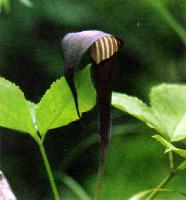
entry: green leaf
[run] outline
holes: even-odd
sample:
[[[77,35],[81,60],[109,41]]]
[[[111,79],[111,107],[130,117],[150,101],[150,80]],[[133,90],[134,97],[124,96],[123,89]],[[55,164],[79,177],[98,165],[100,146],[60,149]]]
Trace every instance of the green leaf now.
[[[134,195],[130,198],[128,199],[131,200],[145,200],[143,199],[147,197],[147,195],[148,195],[154,191],[156,189],[154,188],[155,189],[151,189],[143,191],[142,191]],[[157,190],[159,191],[157,192],[175,192],[180,194],[184,196],[184,193],[174,190],[170,189],[166,189],[162,188]]]
[[[32,119],[32,121],[36,130],[38,131],[36,117],[36,112],[37,104],[34,103],[30,101],[27,101],[28,107],[29,105],[30,112]]]
[[[47,90],[45,94],[42,98],[37,107],[36,112],[36,116],[38,127],[40,134],[44,137],[48,130],[60,127],[68,124],[78,119],[73,97],[69,87],[64,77],[62,77],[51,85],[50,89]],[[95,91],[91,81],[90,72],[90,64],[87,67],[77,73],[75,77],[75,83],[77,90],[80,112],[85,112],[91,109],[95,105],[96,99]]]
[[[154,190],[146,190],[141,192],[140,192],[136,194],[129,198],[129,200],[142,200],[149,194]]]
[[[176,169],[177,172],[180,172],[186,169],[186,160],[182,162]]]
[[[148,125],[153,128],[157,130],[160,134],[167,138],[171,141],[178,141],[186,138],[186,85],[166,84],[162,84],[152,88],[150,95],[151,108],[149,107],[140,100],[135,97],[132,97],[124,94],[114,93],[112,99],[112,104],[119,109],[124,111],[143,121]]]
[[[186,138],[186,86],[184,85],[168,84],[160,84],[162,85],[152,88],[150,95],[150,99],[152,108],[156,116],[159,120],[164,130],[168,135],[171,141],[178,141],[182,139]]]
[[[87,111],[91,109],[95,106],[96,102],[96,94],[95,89],[92,82],[91,77],[91,66],[89,63],[84,69],[80,71],[75,74],[75,85],[77,90],[78,100],[80,111],[82,113]]]
[[[181,156],[182,157],[186,158],[186,150],[177,148],[169,142],[164,139],[164,138],[159,135],[153,135],[155,136],[151,136],[154,138],[164,146],[167,148],[166,152],[171,151],[172,151]]]
[[[28,104],[25,98],[23,93],[19,88],[19,87],[7,80],[3,78],[0,78],[0,96],[1,94],[0,103],[0,126],[11,129],[16,130],[20,132],[28,133],[35,138],[38,137],[33,123]]]
[[[117,93],[113,92],[112,95],[112,105],[117,108],[139,119],[144,122],[150,127],[156,129],[161,133],[163,133],[163,131],[158,121],[158,120],[152,111],[150,107],[149,107],[144,103],[140,100],[138,98],[134,97],[124,94]]]

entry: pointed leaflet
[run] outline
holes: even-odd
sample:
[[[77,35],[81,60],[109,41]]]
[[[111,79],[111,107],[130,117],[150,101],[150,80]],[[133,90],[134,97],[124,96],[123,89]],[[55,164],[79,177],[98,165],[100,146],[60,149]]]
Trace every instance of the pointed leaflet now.
[[[166,84],[162,84],[159,86],[153,87],[150,94],[151,108],[147,106],[141,101],[136,98],[132,97],[122,94],[113,93],[113,105],[118,108],[132,115],[145,122],[150,126],[156,129],[160,133],[167,137],[172,141],[178,141],[186,138],[186,85]]]
[[[171,141],[178,141],[182,139],[186,138],[186,86],[184,85],[168,84],[161,84],[160,86],[154,87],[152,89],[150,95],[150,99],[152,108],[156,116],[159,120],[160,121],[163,128],[168,135]]]
[[[176,171],[180,172],[186,169],[186,160],[182,162],[176,169]]]
[[[64,77],[62,77],[52,84],[40,101],[36,109],[36,115],[38,127],[40,134],[44,137],[46,133],[49,129],[52,129],[66,125],[78,119],[78,115],[77,115],[75,106],[72,94],[68,85]],[[92,84],[90,76],[90,65],[89,65],[81,71],[77,73],[75,77],[75,81],[77,88],[80,103],[79,105],[81,113],[90,110],[95,104],[95,91]]]
[[[142,101],[135,97],[130,96],[125,94],[117,93],[113,92],[115,93],[112,93],[112,105],[117,108],[139,119],[144,122],[149,126],[152,128],[156,129],[159,132],[163,134],[165,134],[164,133],[161,126],[158,121],[158,120],[152,111],[150,107],[149,107],[144,103]]]
[[[150,189],[148,190],[142,191],[132,196],[129,200],[143,200],[147,198],[147,194],[148,195],[154,191],[155,189],[156,191],[155,187],[154,189]],[[157,190],[159,191],[157,192],[174,192],[175,193],[176,192],[180,194],[186,196],[184,194],[178,191],[170,189],[166,189],[162,188]]]
[[[144,190],[146,191],[142,191],[138,193],[133,195],[133,196],[128,199],[130,200],[143,200],[146,196],[147,198],[147,195],[151,193],[153,190]]]
[[[22,92],[19,88],[19,87],[9,81],[4,79],[5,78],[0,78],[0,97],[1,95],[0,102],[0,126],[7,128],[8,128],[22,132],[29,133],[32,137],[37,137],[37,135],[36,131],[32,122],[32,118],[30,112],[29,107],[23,93]]]
[[[156,189],[154,188],[155,189],[151,189],[143,191],[142,191],[136,194],[129,198],[129,200],[144,200],[145,198],[146,196],[147,198],[147,194],[148,195]],[[162,189],[164,188],[160,189],[159,188],[158,192],[176,192],[170,189]]]
[[[167,148],[167,151],[165,152],[172,151],[176,153],[182,157],[186,158],[186,150],[177,148],[169,142],[159,135],[153,135],[155,136],[151,136],[154,138],[164,146]]]

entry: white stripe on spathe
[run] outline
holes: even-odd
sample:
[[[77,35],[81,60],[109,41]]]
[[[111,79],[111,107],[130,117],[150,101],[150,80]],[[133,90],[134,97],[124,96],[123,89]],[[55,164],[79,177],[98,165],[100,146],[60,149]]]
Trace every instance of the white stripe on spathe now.
[[[117,52],[119,48],[120,43],[119,40],[118,40],[112,36],[108,36],[110,37],[104,37],[99,39],[94,42],[90,48],[90,57],[98,64],[103,61],[109,58]]]

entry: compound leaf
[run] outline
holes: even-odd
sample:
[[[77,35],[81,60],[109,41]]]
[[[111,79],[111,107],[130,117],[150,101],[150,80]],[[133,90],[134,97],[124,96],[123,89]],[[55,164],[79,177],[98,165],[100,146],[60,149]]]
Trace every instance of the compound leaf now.
[[[40,134],[44,137],[47,131],[51,129],[57,128],[68,124],[78,119],[78,115],[77,114],[73,97],[70,89],[64,77],[62,77],[55,82],[51,85],[50,89],[47,90],[45,94],[42,98],[37,107],[36,112],[37,123]],[[79,103],[79,106],[81,114],[93,108],[96,101],[96,97],[94,87],[93,87],[90,75],[90,64],[82,70],[76,73],[75,79],[75,83],[77,91]]]

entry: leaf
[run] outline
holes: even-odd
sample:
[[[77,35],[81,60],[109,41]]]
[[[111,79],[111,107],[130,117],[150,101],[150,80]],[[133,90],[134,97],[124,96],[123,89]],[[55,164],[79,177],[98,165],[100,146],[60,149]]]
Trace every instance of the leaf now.
[[[51,129],[57,128],[68,124],[78,119],[78,117],[75,106],[72,94],[68,85],[64,77],[62,77],[52,84],[50,88],[46,92],[39,103],[36,110],[36,116],[38,127],[40,134],[44,137],[47,131]],[[88,66],[76,74],[75,81],[77,88],[79,102],[80,112],[85,112],[91,109],[95,104],[95,91],[91,81],[90,72],[90,64]]]
[[[37,105],[34,103],[30,101],[27,101],[28,107],[29,105],[30,112],[32,119],[32,121],[36,130],[38,131],[36,117],[36,109]]]
[[[144,200],[145,196],[146,198],[147,196],[148,195],[154,191],[156,189],[150,189],[148,190],[142,191],[132,196],[129,200]],[[162,188],[157,191],[158,192],[175,192],[180,194],[184,196],[185,196],[185,194],[181,192],[174,190],[170,189],[166,189]]]
[[[159,120],[161,123],[161,125],[165,131],[168,135],[171,141],[178,141],[182,139],[186,138],[186,86],[184,85],[168,84],[161,84],[160,86],[154,87],[152,89],[150,95],[150,100],[152,108],[156,116]]]
[[[186,160],[182,162],[176,169],[177,172],[180,172],[186,169]]]
[[[167,148],[166,152],[171,151],[175,152],[176,153],[182,157],[186,158],[186,150],[177,148],[169,142],[164,139],[164,138],[159,135],[156,135],[152,136],[152,137],[162,144],[164,146]]]
[[[7,80],[3,78],[0,78],[0,96],[1,94],[0,103],[0,126],[11,129],[16,130],[20,132],[28,133],[35,138],[38,137],[32,121],[32,118],[30,112],[29,107],[23,93],[19,88],[19,87]]]
[[[186,112],[183,116],[183,117],[177,125],[175,129],[171,138],[171,141],[178,141],[186,138]]]
[[[149,194],[153,191],[153,189],[149,189],[149,190],[142,191],[136,194],[129,198],[129,200],[142,200]]]
[[[161,133],[163,133],[163,131],[158,121],[158,120],[152,111],[150,107],[149,107],[144,103],[142,101],[135,97],[130,96],[125,94],[117,93],[113,92],[112,95],[112,105],[117,108],[139,119],[147,124],[148,126],[157,130]]]
[[[152,88],[150,95],[150,99],[151,107],[149,107],[140,100],[134,97],[131,97],[124,94],[113,93],[112,104],[119,109],[124,111],[145,122],[151,127],[155,129],[162,135],[166,137],[171,141],[178,141],[186,138],[186,85],[166,84],[162,84]]]
[[[96,94],[91,78],[91,66],[90,64],[86,66],[86,68],[76,73],[75,78],[75,83],[77,91],[79,104],[80,110],[81,113],[85,112],[91,109],[95,106],[96,102]]]

